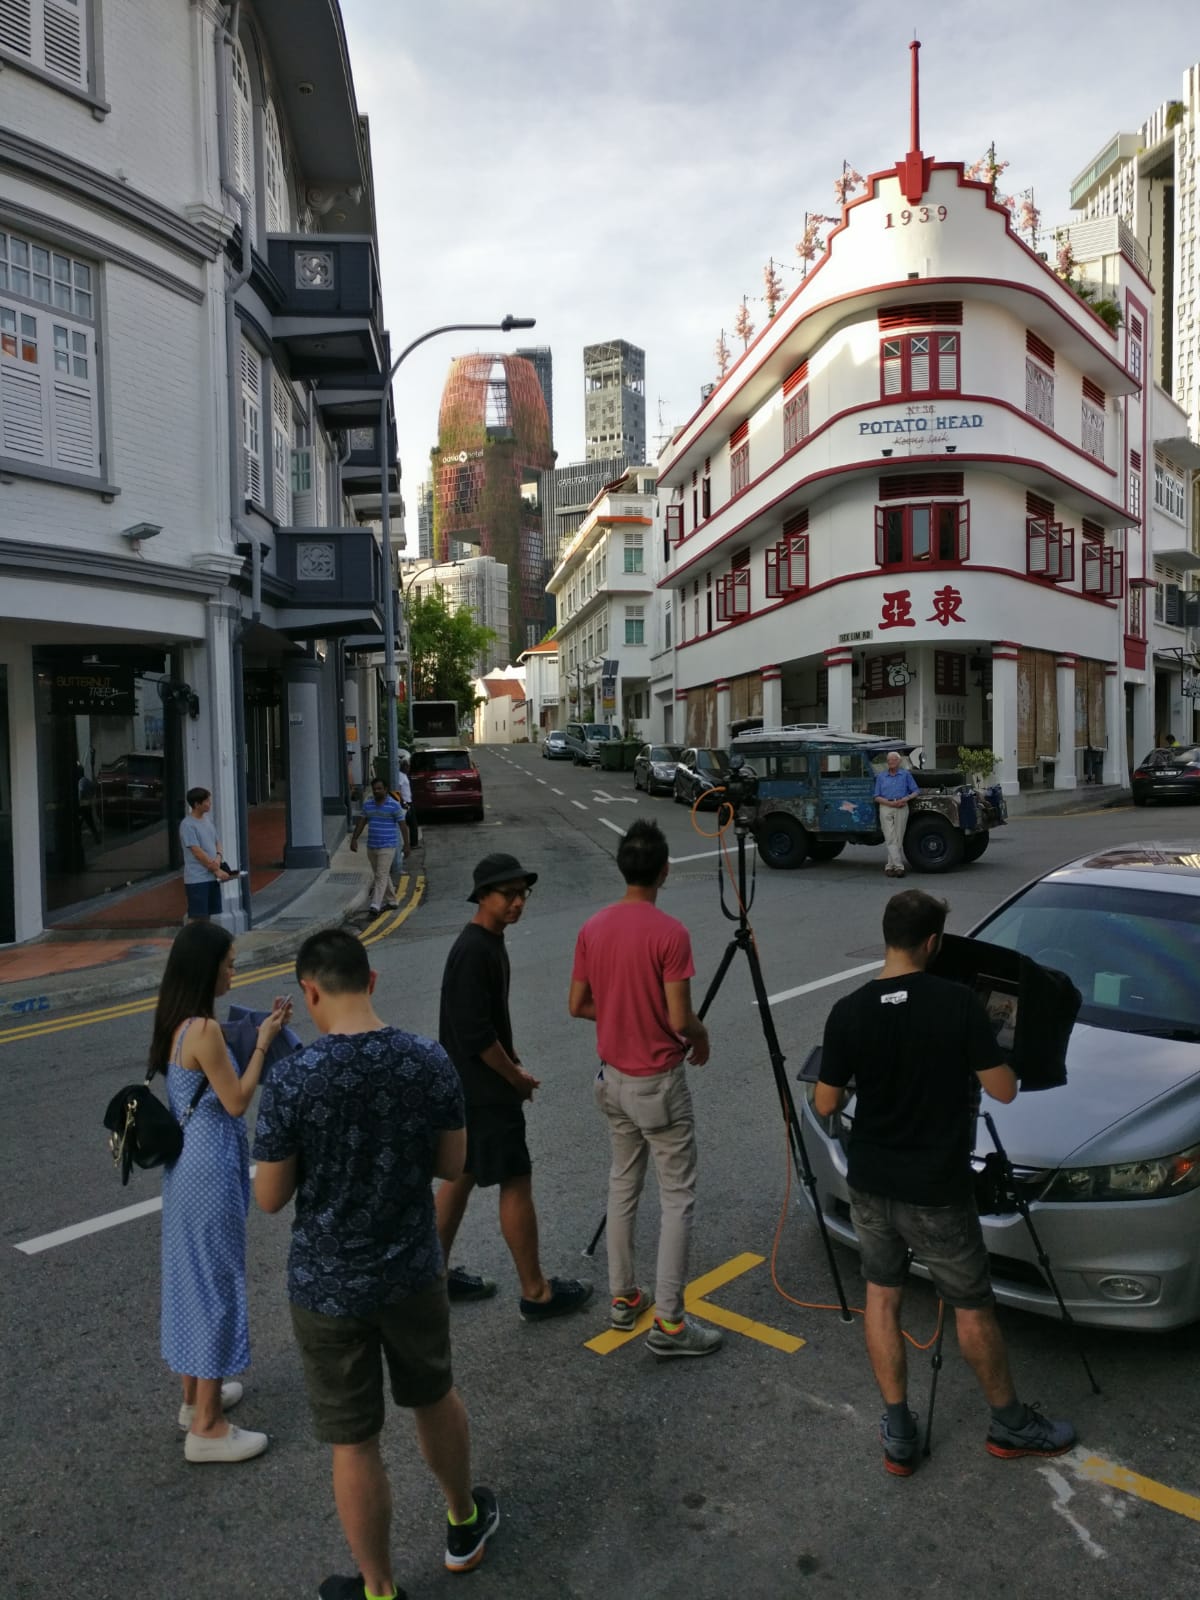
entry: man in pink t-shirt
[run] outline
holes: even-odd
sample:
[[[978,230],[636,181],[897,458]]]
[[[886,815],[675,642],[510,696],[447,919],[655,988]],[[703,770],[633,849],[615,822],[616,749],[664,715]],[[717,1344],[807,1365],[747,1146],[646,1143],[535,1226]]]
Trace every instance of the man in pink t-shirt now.
[[[654,1160],[662,1207],[657,1266],[655,1319],[646,1342],[656,1357],[708,1355],[720,1347],[723,1335],[684,1316],[683,1300],[696,1181],[696,1150],[693,1108],[683,1063],[704,1064],[710,1055],[707,1031],[691,1006],[690,981],[694,973],[689,934],[681,923],[656,908],[656,897],[669,872],[669,846],[655,822],[637,821],[623,837],[615,858],[627,886],[623,899],[590,918],[578,935],[569,1001],[570,1015],[595,1021],[601,1068],[595,1082],[595,1099],[608,1120],[612,1149],[607,1218],[612,1327],[631,1331],[648,1302],[636,1281],[633,1240],[637,1209],[650,1156]]]

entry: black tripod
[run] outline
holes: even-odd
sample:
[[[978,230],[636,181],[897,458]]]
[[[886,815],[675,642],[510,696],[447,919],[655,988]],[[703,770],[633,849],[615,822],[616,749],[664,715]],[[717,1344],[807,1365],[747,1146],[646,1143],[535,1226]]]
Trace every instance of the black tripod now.
[[[785,1070],[785,1060],[771,1014],[770,1004],[748,916],[754,897],[753,883],[747,887],[746,844],[749,827],[739,809],[734,811],[729,802],[722,802],[717,817],[732,810],[737,847],[738,908],[730,909],[726,902],[722,863],[717,863],[722,914],[737,925],[697,1013],[703,1021],[738,951],[746,955],[780,1105],[787,1125],[790,1153],[798,1177],[807,1189],[826,1253],[844,1322],[852,1320],[828,1228],[817,1197],[815,1175],[804,1143],[801,1125]],[[592,1256],[607,1223],[603,1215],[584,1255]]]
[[[1094,1395],[1102,1392],[1090,1365],[1079,1328],[1067,1307],[1060,1291],[1047,1253],[1034,1224],[1026,1197],[1016,1178],[1009,1156],[999,1137],[992,1114],[983,1110],[982,1115],[995,1150],[984,1160],[984,1177],[991,1180],[993,1192],[990,1208],[995,1211],[1018,1211],[1034,1245],[1039,1266],[1056,1299],[1063,1323],[1071,1329],[1077,1351]],[[939,1325],[931,1359],[932,1377],[923,1453],[928,1458],[931,1454],[932,1421],[939,1372],[942,1366],[942,1348],[944,1336],[944,1306],[939,1303]]]

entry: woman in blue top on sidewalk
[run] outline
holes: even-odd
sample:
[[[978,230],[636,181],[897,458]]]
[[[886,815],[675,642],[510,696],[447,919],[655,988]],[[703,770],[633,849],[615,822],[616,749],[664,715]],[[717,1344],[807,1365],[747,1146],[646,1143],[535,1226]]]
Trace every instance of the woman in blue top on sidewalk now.
[[[233,937],[217,923],[197,922],[186,925],[174,941],[160,989],[149,1060],[150,1071],[165,1074],[170,1109],[185,1130],[181,1156],[164,1170],[162,1249],[162,1354],[170,1368],[181,1375],[183,1392],[178,1424],[187,1431],[184,1457],[190,1462],[235,1462],[263,1453],[268,1435],[236,1428],[224,1420],[223,1411],[241,1399],[242,1384],[225,1380],[250,1365],[245,1280],[245,1234],[249,1195],[248,1145],[243,1116],[259,1084],[267,1052],[291,1014],[291,1000],[278,999],[258,1030],[256,1047],[241,1075],[213,1015],[215,1000],[230,989],[234,963]],[[191,1111],[199,1074],[208,1082],[203,1094]]]

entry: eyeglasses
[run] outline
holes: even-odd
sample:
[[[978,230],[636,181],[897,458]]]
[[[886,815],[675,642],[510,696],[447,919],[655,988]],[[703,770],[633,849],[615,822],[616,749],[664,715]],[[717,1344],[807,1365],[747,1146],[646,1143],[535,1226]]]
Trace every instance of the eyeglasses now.
[[[496,893],[502,895],[506,901],[511,904],[518,899],[526,900],[533,894],[533,886],[525,884],[514,886],[491,885],[486,892]]]

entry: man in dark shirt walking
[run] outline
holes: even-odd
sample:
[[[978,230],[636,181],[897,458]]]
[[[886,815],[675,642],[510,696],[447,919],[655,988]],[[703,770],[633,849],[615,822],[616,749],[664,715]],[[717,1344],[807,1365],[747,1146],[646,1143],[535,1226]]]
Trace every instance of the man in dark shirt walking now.
[[[914,1414],[908,1409],[906,1358],[900,1322],[902,1292],[911,1252],[926,1266],[942,1301],[954,1310],[958,1343],[992,1408],[986,1448],[995,1457],[1054,1456],[1070,1448],[1076,1436],[1069,1423],[1052,1421],[1019,1401],[1011,1379],[1005,1345],[996,1319],[987,1258],[972,1190],[971,1153],[980,1088],[997,1101],[1012,1102],[1019,1087],[1011,1068],[1002,1063],[987,1014],[969,987],[930,975],[924,970],[940,945],[948,906],[920,890],[894,894],[884,911],[885,962],[879,977],[836,1003],[828,1018],[813,1106],[820,1117],[839,1111],[851,1091],[857,1096],[848,1162],[851,1211],[867,1285],[865,1331],[868,1354],[886,1406],[880,1432],[888,1472],[908,1476],[915,1468],[918,1448]]]
[[[540,1263],[537,1219],[532,1197],[531,1163],[525,1137],[524,1106],[540,1083],[524,1069],[515,1053],[508,1003],[510,968],[504,941],[505,929],[518,923],[537,877],[509,854],[497,853],[484,858],[474,869],[474,887],[468,899],[477,906],[475,915],[458,937],[447,958],[441,992],[439,1039],[459,1072],[466,1104],[467,1148],[463,1175],[442,1184],[436,1194],[438,1231],[447,1263],[473,1188],[499,1186],[499,1224],[521,1283],[520,1314],[527,1321],[540,1321],[579,1309],[591,1298],[592,1285],[575,1279],[546,1278]],[[495,1283],[455,1267],[448,1276],[450,1299],[469,1300],[486,1298],[497,1292]]]
[[[341,1523],[360,1570],[356,1577],[328,1577],[319,1589],[321,1600],[384,1600],[397,1595],[390,1554],[390,1488],[378,1445],[384,1419],[383,1360],[387,1363],[394,1401],[413,1410],[421,1452],[442,1488],[449,1509],[445,1563],[452,1572],[476,1567],[500,1518],[492,1491],[471,1485],[468,1418],[452,1381],[448,1304],[431,1194],[431,1177],[453,1178],[461,1171],[465,1148],[461,1091],[453,1068],[438,1044],[384,1025],[370,1002],[375,980],[363,944],[341,929],[310,936],[297,955],[296,972],[310,1015],[323,1036],[274,1068],[263,1089],[255,1137],[256,1197],[263,1210],[277,1212],[296,1196],[287,1288],[317,1437],[333,1446],[333,1485]]]

